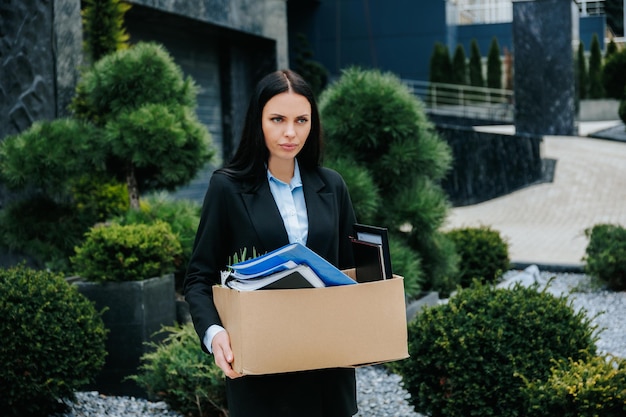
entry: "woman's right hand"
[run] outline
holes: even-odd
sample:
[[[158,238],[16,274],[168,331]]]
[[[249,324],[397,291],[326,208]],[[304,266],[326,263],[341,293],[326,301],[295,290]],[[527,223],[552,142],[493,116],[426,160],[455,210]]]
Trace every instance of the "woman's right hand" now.
[[[225,375],[232,379],[243,376],[243,375],[233,370],[232,365],[234,358],[231,348],[229,334],[225,331],[219,331],[214,337],[212,341],[212,349],[215,362],[223,371]]]

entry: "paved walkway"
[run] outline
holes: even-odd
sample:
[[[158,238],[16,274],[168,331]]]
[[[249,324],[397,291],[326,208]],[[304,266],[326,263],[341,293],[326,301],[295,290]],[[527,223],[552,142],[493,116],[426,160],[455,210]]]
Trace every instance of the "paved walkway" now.
[[[518,264],[533,264],[575,268],[584,265],[582,260],[588,241],[583,230],[599,223],[611,223],[626,226],[626,142],[589,138],[584,136],[612,125],[617,122],[580,124],[579,131],[581,137],[545,136],[541,150],[542,158],[556,159],[554,181],[527,187],[505,196],[474,205],[452,209],[445,228],[487,225],[498,231],[508,242],[511,261]],[[512,127],[487,127],[476,129],[506,132],[512,132]]]

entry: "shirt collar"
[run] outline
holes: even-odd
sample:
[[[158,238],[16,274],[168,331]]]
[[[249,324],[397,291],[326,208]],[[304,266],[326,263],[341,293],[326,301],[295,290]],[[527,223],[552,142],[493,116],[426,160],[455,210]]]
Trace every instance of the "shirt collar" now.
[[[298,187],[302,186],[301,173],[300,175],[299,165],[297,159],[294,159],[295,164],[294,169],[294,174],[289,184],[287,184],[272,175],[268,167],[267,171],[267,176],[268,180],[276,182],[280,184],[284,184],[289,185],[290,189],[292,190]]]

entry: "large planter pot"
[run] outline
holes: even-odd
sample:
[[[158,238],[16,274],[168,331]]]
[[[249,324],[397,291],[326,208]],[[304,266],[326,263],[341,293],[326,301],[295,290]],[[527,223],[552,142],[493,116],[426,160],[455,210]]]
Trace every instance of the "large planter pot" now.
[[[84,388],[98,391],[103,394],[137,396],[144,397],[148,394],[133,381],[126,380],[127,376],[137,374],[141,356],[151,349],[145,343],[159,340],[160,336],[154,335],[165,325],[172,326],[176,319],[176,308],[174,276],[170,274],[140,281],[114,282],[97,283],[78,280],[74,283],[82,294],[95,303],[97,310],[107,309],[103,314],[104,325],[109,331],[106,343],[107,355],[105,364],[94,384]]]

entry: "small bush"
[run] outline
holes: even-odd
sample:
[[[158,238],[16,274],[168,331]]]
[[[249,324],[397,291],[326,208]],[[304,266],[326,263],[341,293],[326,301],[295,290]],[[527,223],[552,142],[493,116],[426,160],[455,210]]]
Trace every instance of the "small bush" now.
[[[200,219],[200,205],[190,200],[175,200],[166,193],[161,192],[149,195],[141,200],[140,210],[128,210],[121,216],[114,218],[114,222],[122,225],[139,224],[152,224],[158,221],[163,221],[169,225],[181,244],[182,250],[181,268],[185,269],[192,252],[195,237]]]
[[[449,231],[447,234],[453,241],[460,256],[459,271],[460,277],[459,282],[462,287],[468,287],[474,279],[478,279],[483,283],[494,283],[503,273],[509,269],[510,259],[509,261],[508,244],[503,239],[498,231],[492,230],[490,227],[482,226],[480,227],[474,227],[462,228]]]
[[[85,236],[85,241],[75,249],[76,255],[71,258],[76,273],[86,280],[101,282],[108,281],[125,281],[142,280],[173,272],[180,263],[182,252],[180,243],[167,223],[158,221],[153,224],[120,225],[115,223],[93,227]]]
[[[6,270],[0,269],[0,341],[0,382],[0,407],[4,416],[46,416],[59,408],[61,399],[73,399],[74,391],[92,380],[104,364],[106,331],[100,314],[96,312],[93,305],[59,275],[49,272],[30,269],[22,265]]]
[[[607,284],[608,288],[615,291],[621,291],[626,290],[626,229],[618,225],[604,224],[598,224],[586,230],[585,233],[589,240],[585,256],[582,260],[586,261],[585,269],[588,274]]]
[[[593,417],[597,416],[608,417],[621,417],[626,415],[626,363],[624,359],[598,356],[586,361],[582,360],[574,361],[560,361],[552,368],[550,377],[546,380],[529,382],[525,389],[529,403],[525,417]]]
[[[182,326],[166,327],[161,331],[169,334],[162,343],[151,345],[155,348],[142,356],[142,363],[139,374],[131,377],[152,396],[164,401],[173,409],[186,416],[199,417],[216,417],[227,416],[225,386],[223,373],[220,368],[215,365],[213,358],[202,351],[192,324],[188,323]]]
[[[113,216],[119,215],[129,210],[129,203],[128,192],[126,184],[114,181],[103,176],[99,177],[93,176],[84,176],[77,180],[72,187],[72,191],[74,202],[82,217],[92,220],[92,224],[98,221],[104,221]]]
[[[511,289],[498,289],[478,283],[467,289],[462,289],[445,304],[423,310],[409,325],[409,358],[399,363],[398,368],[416,411],[434,417],[501,416],[523,416],[524,398],[524,380],[542,380],[548,378],[553,360],[572,358],[578,360],[595,353],[595,330],[583,311],[575,312],[565,297],[557,298],[544,291],[537,291],[536,287],[527,288],[517,285]]]
[[[621,101],[620,104],[618,111],[619,116],[625,125],[626,123],[626,92],[625,90],[624,97]]]

